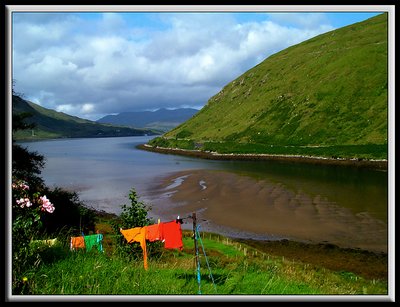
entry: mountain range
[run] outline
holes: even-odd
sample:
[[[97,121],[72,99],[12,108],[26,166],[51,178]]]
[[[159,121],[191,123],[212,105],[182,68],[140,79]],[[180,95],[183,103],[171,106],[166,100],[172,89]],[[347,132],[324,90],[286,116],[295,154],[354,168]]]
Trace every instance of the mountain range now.
[[[199,110],[191,108],[187,108],[169,109],[162,108],[155,111],[147,111],[125,112],[120,113],[116,115],[107,115],[96,121],[99,123],[105,123],[109,124],[126,126],[138,128],[145,128],[163,131],[164,132],[168,131],[189,119],[196,114]]]

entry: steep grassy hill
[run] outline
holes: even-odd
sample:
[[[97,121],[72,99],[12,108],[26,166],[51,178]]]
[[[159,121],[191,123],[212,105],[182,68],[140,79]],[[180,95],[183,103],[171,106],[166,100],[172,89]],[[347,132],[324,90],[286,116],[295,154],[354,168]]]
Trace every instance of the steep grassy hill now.
[[[37,126],[32,130],[26,130],[18,131],[13,135],[15,140],[25,140],[53,138],[95,137],[126,136],[131,136],[149,134],[155,134],[152,130],[146,129],[137,129],[97,123],[93,121],[82,119],[78,117],[68,115],[64,113],[55,111],[50,109],[44,108],[36,104],[25,100],[17,96],[13,96],[12,99],[13,108],[12,113],[17,114],[28,113],[32,115],[25,119],[25,123],[33,123]]]
[[[269,57],[228,84],[217,94],[210,98],[206,106],[191,119],[149,143],[154,146],[196,149],[226,153],[304,153],[304,149],[327,148],[327,152],[319,155],[337,156],[354,157],[359,150],[363,158],[387,158],[388,124],[388,31],[387,14],[385,13],[370,19],[323,34],[288,48]],[[347,148],[351,148],[351,153],[346,154]],[[344,147],[344,154],[339,153]],[[311,151],[311,155],[319,154]]]

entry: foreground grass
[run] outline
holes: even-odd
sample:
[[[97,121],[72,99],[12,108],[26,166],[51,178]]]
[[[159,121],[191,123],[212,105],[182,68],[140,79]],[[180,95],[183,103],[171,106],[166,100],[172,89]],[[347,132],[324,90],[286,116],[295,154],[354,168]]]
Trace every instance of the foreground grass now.
[[[337,272],[305,263],[296,262],[261,252],[247,245],[216,235],[208,235],[199,241],[200,277],[196,274],[194,244],[190,232],[184,234],[184,247],[183,251],[173,250],[165,250],[158,258],[148,257],[149,268],[145,271],[142,259],[130,260],[116,254],[112,248],[112,234],[105,241],[105,252],[70,252],[67,246],[58,245],[51,248],[58,257],[51,257],[52,261],[45,263],[36,269],[26,272],[23,293],[33,295],[229,295],[388,295],[387,280],[368,280],[350,272]]]

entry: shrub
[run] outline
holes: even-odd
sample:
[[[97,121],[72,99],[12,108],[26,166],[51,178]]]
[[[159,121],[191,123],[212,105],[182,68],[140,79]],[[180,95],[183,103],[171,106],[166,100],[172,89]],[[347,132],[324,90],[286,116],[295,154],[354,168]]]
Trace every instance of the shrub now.
[[[120,254],[120,256],[130,259],[142,259],[143,252],[138,242],[130,243],[128,244],[120,231],[121,228],[124,229],[147,226],[155,223],[153,219],[148,217],[148,213],[151,209],[151,207],[138,200],[137,191],[133,188],[129,192],[130,205],[122,204],[122,212],[117,222],[112,222],[112,227],[115,233],[116,243],[116,252]],[[160,254],[161,252],[162,243],[157,241],[147,243],[147,252],[149,256],[151,255],[156,256]]]
[[[14,178],[12,185],[12,243],[13,269],[13,286],[21,282],[22,278],[22,274],[27,268],[39,266],[40,262],[40,256],[31,248],[30,243],[40,232],[42,225],[42,217],[47,214],[51,214],[55,211],[55,207],[47,197],[40,192],[30,187],[26,182]]]

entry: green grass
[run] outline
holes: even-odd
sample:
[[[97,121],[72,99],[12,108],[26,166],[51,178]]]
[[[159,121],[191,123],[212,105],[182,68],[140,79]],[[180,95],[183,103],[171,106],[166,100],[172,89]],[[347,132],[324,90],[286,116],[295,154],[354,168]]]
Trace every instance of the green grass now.
[[[387,14],[381,14],[368,20],[335,30],[318,36],[274,54],[228,84],[217,94],[209,99],[208,103],[192,118],[164,135],[167,140],[176,139],[185,141],[171,144],[181,148],[203,144],[211,150],[218,150],[222,152],[251,152],[270,153],[270,144],[280,153],[292,153],[295,146],[294,154],[343,155],[349,157],[356,153],[357,157],[378,159],[387,157],[388,129],[388,69]],[[301,148],[303,146],[325,146],[324,149]],[[370,148],[372,152],[365,152],[365,148]]]
[[[387,295],[387,280],[367,280],[351,272],[336,272],[304,263],[286,260],[282,257],[272,256],[243,244],[219,235],[202,233],[199,242],[200,276],[200,285],[195,267],[194,243],[190,232],[184,232],[183,240],[184,250],[164,250],[161,256],[148,258],[149,270],[144,270],[142,259],[129,260],[113,252],[112,245],[105,248],[106,252],[101,253],[96,250],[89,252],[73,252],[68,250],[68,244],[49,247],[48,255],[53,249],[55,257],[48,257],[49,261],[42,264],[39,268],[30,270],[23,276],[27,278],[21,291],[33,295],[195,295],[345,295]],[[108,239],[113,240],[112,234]]]

